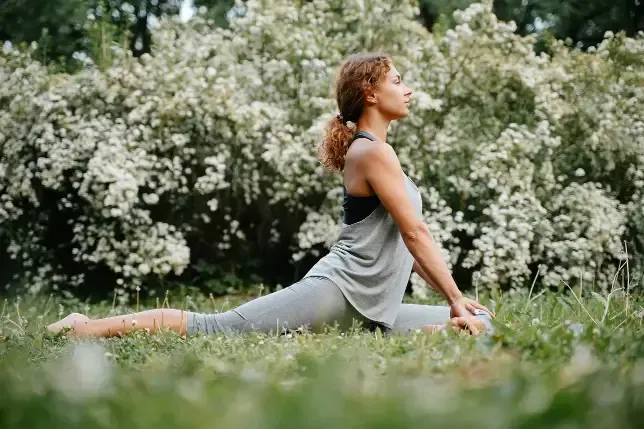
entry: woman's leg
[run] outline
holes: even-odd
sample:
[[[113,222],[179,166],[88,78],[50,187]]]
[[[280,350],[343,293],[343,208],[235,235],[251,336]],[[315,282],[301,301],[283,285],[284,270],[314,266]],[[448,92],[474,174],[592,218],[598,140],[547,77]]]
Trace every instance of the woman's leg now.
[[[306,327],[313,330],[318,330],[324,325],[338,324],[341,329],[350,327],[354,319],[363,322],[367,321],[350,304],[337,286],[327,279],[316,277],[309,277],[289,287],[253,300],[227,312],[212,314],[197,313],[171,309],[157,309],[126,315],[94,320],[79,314],[71,314],[64,319],[48,327],[51,332],[58,332],[65,328],[72,328],[77,336],[100,336],[105,337],[123,334],[135,329],[147,329],[154,333],[162,327],[171,329],[182,334],[230,332],[279,332]]]
[[[450,320],[450,308],[446,306],[436,306],[413,304],[401,304],[397,318],[392,329],[392,333],[407,333],[418,329],[422,329],[429,333],[433,333],[443,329],[447,326],[451,325],[459,328],[464,328],[467,321],[461,318],[458,320]],[[473,315],[473,331],[484,331],[490,333],[493,328],[490,315],[483,311],[477,311],[477,315]]]
[[[48,326],[50,332],[57,333],[67,328],[71,328],[74,335],[81,337],[92,336],[109,337],[124,334],[130,331],[140,329],[149,330],[152,334],[162,328],[168,328],[178,332],[182,335],[186,334],[187,316],[187,312],[181,310],[169,309],[155,309],[126,315],[110,317],[102,319],[90,319],[84,315],[76,313],[72,313],[60,321]]]
[[[328,279],[317,277],[308,277],[287,288],[253,300],[225,313],[210,314],[188,313],[187,324],[187,330],[188,334],[200,333],[209,334],[221,332],[227,333],[256,332],[283,332],[287,330],[294,330],[304,327],[313,331],[317,331],[325,325],[332,325],[336,323],[341,329],[350,328],[354,320],[365,322],[365,318],[356,311],[346,299],[340,289]]]

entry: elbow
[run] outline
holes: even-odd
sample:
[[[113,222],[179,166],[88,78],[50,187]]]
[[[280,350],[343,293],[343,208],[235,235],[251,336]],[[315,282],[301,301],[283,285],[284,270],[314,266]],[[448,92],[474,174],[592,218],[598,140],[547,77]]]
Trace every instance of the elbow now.
[[[407,228],[403,231],[400,231],[404,241],[410,245],[417,243],[425,239],[429,236],[429,231],[427,227],[424,223],[421,222]]]

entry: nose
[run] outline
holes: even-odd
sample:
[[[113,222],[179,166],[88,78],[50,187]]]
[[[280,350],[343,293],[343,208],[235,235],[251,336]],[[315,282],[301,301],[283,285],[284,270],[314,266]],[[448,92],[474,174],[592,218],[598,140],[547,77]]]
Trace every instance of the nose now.
[[[408,97],[410,97],[412,95],[413,91],[411,88],[407,87],[407,91],[405,92],[405,96]]]

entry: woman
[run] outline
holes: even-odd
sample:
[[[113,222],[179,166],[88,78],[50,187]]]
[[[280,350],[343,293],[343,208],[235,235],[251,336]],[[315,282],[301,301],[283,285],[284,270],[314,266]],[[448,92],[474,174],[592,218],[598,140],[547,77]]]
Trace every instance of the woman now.
[[[345,190],[343,206],[344,218],[338,240],[326,255],[300,281],[285,289],[253,300],[227,312],[215,314],[202,314],[170,309],[156,309],[128,315],[92,320],[81,314],[72,314],[48,327],[50,331],[57,332],[65,328],[73,328],[76,335],[110,336],[136,329],[148,329],[153,333],[162,326],[177,331],[181,334],[260,331],[265,332],[290,330],[304,327],[317,331],[324,325],[338,325],[341,329],[350,327],[356,320],[369,329],[380,328],[384,331],[403,332],[419,329],[432,333],[450,326],[476,334],[490,329],[490,313],[483,305],[462,295],[450,274],[436,244],[421,216],[421,197],[415,185],[403,171],[392,147],[385,142],[390,122],[406,117],[412,92],[404,83],[388,56],[377,53],[351,55],[340,68],[336,86],[336,95],[340,113],[328,125],[319,152],[322,163],[330,170],[343,172]],[[412,269],[447,299],[448,306],[443,307],[401,303]]]

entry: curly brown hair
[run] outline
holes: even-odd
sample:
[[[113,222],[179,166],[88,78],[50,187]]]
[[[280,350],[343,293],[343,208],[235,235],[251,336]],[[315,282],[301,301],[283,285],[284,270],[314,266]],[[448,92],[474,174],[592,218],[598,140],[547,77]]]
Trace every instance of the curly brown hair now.
[[[329,170],[338,172],[344,170],[345,157],[351,143],[352,138],[356,131],[355,125],[351,126],[346,123],[350,122],[356,125],[362,113],[365,99],[365,90],[369,89],[376,91],[390,69],[391,57],[383,53],[362,53],[349,56],[342,65],[339,70],[336,82],[336,99],[340,113],[327,124],[324,137],[318,148],[318,155],[323,165]]]

